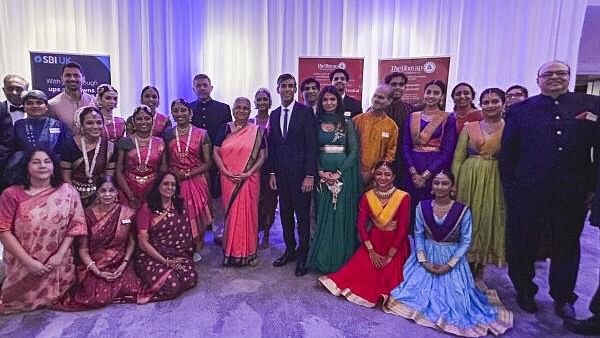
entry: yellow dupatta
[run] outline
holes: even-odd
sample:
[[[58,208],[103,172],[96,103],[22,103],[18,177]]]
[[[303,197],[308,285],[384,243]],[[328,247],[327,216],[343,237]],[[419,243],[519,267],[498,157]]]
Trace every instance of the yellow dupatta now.
[[[411,114],[410,128],[412,140],[414,145],[421,146],[427,146],[432,136],[435,131],[447,118],[449,114],[446,112],[441,111],[434,115],[431,121],[421,131],[421,118],[422,112],[415,112]],[[439,147],[439,144],[435,145]]]
[[[394,230],[396,225],[394,221],[394,229],[391,229],[387,226],[391,223],[395,216],[397,211],[403,200],[408,194],[402,190],[396,189],[387,204],[383,206],[375,194],[374,189],[370,189],[365,195],[371,212],[371,218],[375,226],[381,230]]]
[[[497,131],[490,135],[486,138],[482,129],[479,122],[469,122],[471,123],[466,123],[464,128],[466,129],[469,136],[469,143],[472,148],[478,152],[480,156],[484,158],[489,159],[493,158],[500,150],[501,143],[501,139],[504,127],[504,122],[501,126]]]

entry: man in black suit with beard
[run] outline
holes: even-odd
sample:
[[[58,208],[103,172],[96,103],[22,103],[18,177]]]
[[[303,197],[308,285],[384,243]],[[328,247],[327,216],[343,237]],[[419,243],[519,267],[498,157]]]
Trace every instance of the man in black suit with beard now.
[[[297,260],[295,275],[299,277],[307,274],[306,261],[308,256],[310,235],[309,211],[316,172],[316,164],[317,150],[315,118],[312,109],[295,101],[294,97],[297,90],[296,79],[290,74],[281,74],[277,80],[277,90],[281,99],[281,105],[271,113],[269,123],[271,128],[268,140],[268,152],[267,167],[270,173],[270,188],[278,191],[279,196],[280,213],[286,250],[284,254],[272,263],[275,267],[282,266],[291,261]],[[299,245],[296,251],[295,224],[296,219],[298,224]]]
[[[344,106],[345,116],[351,118],[363,112],[361,102],[346,94],[347,83],[349,82],[350,78],[349,73],[344,69],[339,68],[332,71],[329,76],[331,83],[336,89],[342,98],[342,101]]]

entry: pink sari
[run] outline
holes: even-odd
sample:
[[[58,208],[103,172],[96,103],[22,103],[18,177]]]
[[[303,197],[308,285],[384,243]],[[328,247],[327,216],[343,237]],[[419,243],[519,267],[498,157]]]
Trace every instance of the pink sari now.
[[[260,171],[258,171],[244,181],[237,183],[231,181],[221,174],[222,200],[226,208],[225,231],[223,244],[225,260],[224,265],[246,265],[256,260],[258,233],[258,206],[260,191]],[[248,171],[258,158],[264,131],[258,126],[249,124],[245,127],[228,135],[220,147],[220,152],[223,163],[227,170],[234,173],[240,173]]]
[[[203,229],[212,222],[212,217],[209,205],[210,197],[208,182],[207,173],[198,175],[180,181],[181,196],[185,201],[186,210],[192,226],[192,231],[194,238],[198,237],[200,227]],[[179,146],[178,150],[177,140],[174,136],[167,144],[169,157],[169,167],[184,170],[192,169],[203,164],[202,153],[202,149],[203,145],[209,143],[208,135],[206,130],[191,126],[192,130],[190,145],[187,153],[185,152],[187,139],[187,135],[180,135]]]
[[[114,124],[111,120],[109,124],[107,119],[102,133],[102,137],[107,139],[112,142],[115,143],[121,138],[125,136],[126,127],[125,120],[119,117],[113,117]]]
[[[158,137],[153,137],[152,144],[152,149],[147,166],[143,166],[149,149],[148,145],[140,146],[140,157],[142,160],[141,166],[135,146],[130,150],[126,152],[124,162],[124,176],[127,183],[133,194],[141,203],[145,202],[159,171],[162,158],[162,154],[165,148],[164,141]],[[128,206],[128,200],[122,191],[120,191],[119,202]]]
[[[56,188],[51,188],[33,196],[28,195],[22,186],[13,186],[5,190],[0,199],[0,231],[11,231],[26,252],[37,261],[44,263],[57,251],[65,237],[86,235],[87,231],[84,213],[77,190],[70,185],[65,183]],[[5,249],[6,278],[3,283],[0,293],[0,314],[5,314],[31,310],[53,304],[75,283],[76,277],[72,250],[67,250],[61,264],[46,275],[39,277],[30,273],[21,261]]]
[[[170,121],[168,117],[162,113],[156,112],[154,117],[154,121],[153,125],[152,134],[154,136],[160,137],[161,135],[167,127],[167,123]]]

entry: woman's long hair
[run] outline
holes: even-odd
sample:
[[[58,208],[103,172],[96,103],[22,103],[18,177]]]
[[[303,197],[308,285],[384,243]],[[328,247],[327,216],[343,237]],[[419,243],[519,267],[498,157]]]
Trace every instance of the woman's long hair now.
[[[28,166],[34,154],[38,152],[45,152],[52,161],[53,165],[53,171],[50,179],[50,183],[52,187],[57,187],[61,185],[64,181],[61,172],[58,158],[53,151],[45,147],[37,146],[30,150],[24,152],[24,154],[16,168],[19,172],[19,173],[12,184],[22,185],[25,189],[29,189],[31,184],[29,171],[28,170]]]
[[[342,130],[346,130],[346,124],[345,122],[343,101],[341,96],[334,86],[328,85],[323,87],[320,92],[318,97],[317,104],[317,119],[326,114],[323,108],[322,101],[325,94],[328,93],[335,95],[337,99],[337,106],[335,112],[334,111],[335,119],[336,129]]]
[[[171,172],[167,171],[158,175],[147,198],[148,208],[153,212],[158,212],[163,210],[162,201],[161,195],[159,191],[159,187],[166,175],[172,175],[175,179],[176,185],[176,189],[173,197],[172,198],[173,204],[178,213],[183,213],[184,204],[184,200],[180,196],[180,184],[175,174]]]

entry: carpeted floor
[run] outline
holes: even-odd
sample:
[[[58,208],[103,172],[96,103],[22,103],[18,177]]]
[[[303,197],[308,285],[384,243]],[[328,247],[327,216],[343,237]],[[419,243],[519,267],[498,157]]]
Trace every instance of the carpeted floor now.
[[[222,251],[211,243],[206,248],[204,259],[198,264],[199,284],[176,300],[145,305],[113,305],[103,309],[77,313],[67,313],[45,310],[0,317],[0,336],[14,338],[27,337],[270,337],[442,337],[447,335],[415,324],[402,318],[383,313],[380,307],[371,309],[358,306],[330,294],[317,285],[318,273],[312,273],[300,278],[294,277],[294,263],[278,268],[272,267],[272,261],[282,253],[281,227],[277,223],[273,228],[272,248],[259,252],[259,265],[254,268],[222,268]],[[525,313],[517,307],[514,293],[505,269],[488,268],[485,279],[489,287],[497,289],[505,305],[515,313],[514,328],[507,332],[506,337],[559,337],[574,336],[562,328],[562,321],[554,315],[552,301],[548,294],[547,281],[548,263],[538,263],[536,281],[540,287],[537,299],[541,309],[534,315]],[[575,307],[580,318],[589,316],[587,305],[597,285],[600,251],[598,229],[586,225],[582,239],[582,256],[580,273],[576,292],[581,295]]]

